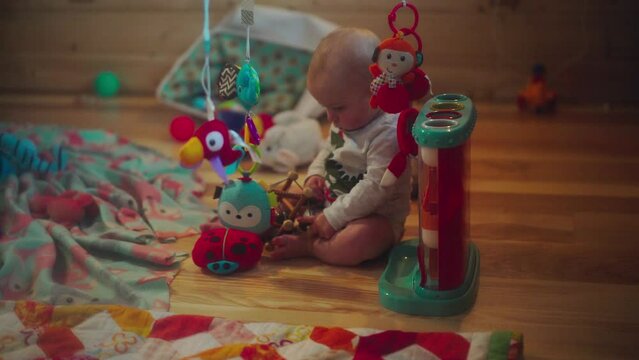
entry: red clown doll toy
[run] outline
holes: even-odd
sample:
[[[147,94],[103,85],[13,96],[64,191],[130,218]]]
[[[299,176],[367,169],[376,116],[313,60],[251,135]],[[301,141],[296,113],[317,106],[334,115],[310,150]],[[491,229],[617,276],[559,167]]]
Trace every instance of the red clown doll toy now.
[[[408,34],[414,35],[421,49],[421,42],[416,34],[411,29],[404,29],[396,32],[392,37],[381,42],[375,51],[372,59],[374,63],[369,66],[369,71],[374,77],[370,87],[371,93],[370,104],[372,108],[379,108],[388,113],[398,113],[410,107],[412,101],[417,100],[425,96],[430,87],[428,79],[423,71],[419,68],[423,59],[421,51],[415,49],[404,37]]]
[[[388,23],[393,36],[381,42],[374,52],[369,70],[374,78],[370,85],[371,95],[370,104],[372,108],[379,108],[387,113],[399,113],[397,128],[397,141],[399,150],[394,156],[387,168],[380,184],[385,187],[393,185],[408,167],[409,157],[417,155],[417,145],[411,133],[412,127],[419,112],[412,107],[412,102],[425,96],[431,88],[430,80],[424,72],[419,68],[423,63],[422,44],[421,39],[415,31],[419,21],[419,12],[413,4],[403,1],[396,5],[388,15]],[[410,28],[397,29],[394,23],[397,18],[397,11],[403,8],[408,8],[413,12],[414,22]],[[409,35],[413,37],[417,45],[416,49],[408,40]]]

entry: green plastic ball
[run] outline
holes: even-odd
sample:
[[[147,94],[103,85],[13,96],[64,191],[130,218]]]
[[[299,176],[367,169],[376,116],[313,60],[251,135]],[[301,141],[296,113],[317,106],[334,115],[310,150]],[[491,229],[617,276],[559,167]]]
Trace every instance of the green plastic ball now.
[[[118,92],[120,87],[120,83],[119,79],[115,73],[108,71],[103,71],[98,74],[95,80],[94,84],[96,93],[102,97],[110,97],[115,96]]]

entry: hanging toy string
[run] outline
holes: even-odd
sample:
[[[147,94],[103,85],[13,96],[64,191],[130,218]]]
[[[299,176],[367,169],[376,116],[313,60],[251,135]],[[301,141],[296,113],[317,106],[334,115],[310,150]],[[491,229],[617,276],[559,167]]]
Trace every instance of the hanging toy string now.
[[[211,43],[209,25],[209,0],[204,0],[204,16],[203,35],[204,61],[201,77],[201,83],[205,93],[207,114],[207,120],[213,120],[214,118],[215,107],[211,97],[210,70],[210,61]]]
[[[251,26],[246,26],[246,40],[247,38],[246,44],[245,57],[245,61],[248,62],[250,61],[250,40],[249,42],[250,36],[250,32]]]
[[[254,25],[254,0],[243,0],[241,6],[241,21],[246,27],[246,41],[245,60],[246,64],[250,63],[251,54],[250,47],[250,30],[252,25]],[[260,140],[259,135],[253,120],[253,113],[248,109],[245,117],[244,140],[247,143],[251,143],[252,138],[254,143],[259,146]]]
[[[242,24],[246,25],[246,44],[245,61],[248,62],[250,61],[250,29],[254,22],[254,15],[253,11],[254,7],[254,0],[243,0],[241,7],[241,18]]]
[[[405,7],[409,9],[413,12],[414,20],[412,25],[409,29],[410,32],[415,32],[417,28],[419,21],[419,12],[417,8],[412,4],[405,1],[399,3],[392,9],[387,18],[389,26],[391,30],[395,35],[399,30],[395,26],[394,22],[397,20],[397,12],[400,8]]]

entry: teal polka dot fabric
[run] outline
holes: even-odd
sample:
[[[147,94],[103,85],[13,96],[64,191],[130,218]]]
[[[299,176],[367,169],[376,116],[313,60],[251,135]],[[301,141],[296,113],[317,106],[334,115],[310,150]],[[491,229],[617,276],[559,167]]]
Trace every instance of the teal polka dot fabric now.
[[[293,108],[305,90],[306,80],[306,72],[312,55],[310,52],[260,40],[251,40],[251,63],[259,74],[261,86],[261,95],[259,103],[251,110],[256,113],[264,112],[272,114]],[[171,73],[159,92],[161,98],[201,112],[205,110],[202,106],[204,94],[201,83],[201,73],[204,62],[203,44],[201,42],[189,50],[188,54],[183,60]],[[210,69],[213,98],[216,104],[222,101],[215,98],[216,88],[216,82],[224,65],[228,63],[241,65],[245,57],[245,38],[231,34],[218,33],[212,35],[211,42],[212,48],[210,56],[211,65]]]

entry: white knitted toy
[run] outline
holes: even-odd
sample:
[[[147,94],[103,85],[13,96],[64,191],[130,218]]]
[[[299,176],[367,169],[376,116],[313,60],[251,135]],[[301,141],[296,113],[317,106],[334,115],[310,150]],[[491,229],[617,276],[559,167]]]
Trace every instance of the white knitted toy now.
[[[307,117],[296,111],[292,110],[282,112],[274,116],[273,120],[274,124],[265,134],[260,145],[263,164],[278,172],[284,173],[297,167],[311,162],[320,150],[321,142],[321,130],[317,120]]]

